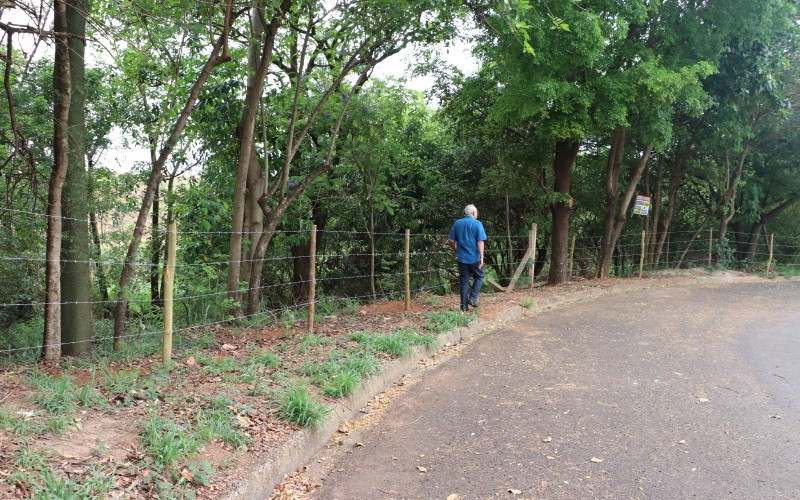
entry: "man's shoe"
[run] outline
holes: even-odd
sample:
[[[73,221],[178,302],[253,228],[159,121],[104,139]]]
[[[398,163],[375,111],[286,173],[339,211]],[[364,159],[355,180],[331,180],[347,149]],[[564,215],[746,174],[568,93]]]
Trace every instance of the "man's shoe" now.
[[[469,303],[473,308],[477,308],[478,306],[477,301],[471,300],[470,299]]]
[[[465,313],[469,311],[468,305],[463,305],[460,307],[460,311],[463,313]]]

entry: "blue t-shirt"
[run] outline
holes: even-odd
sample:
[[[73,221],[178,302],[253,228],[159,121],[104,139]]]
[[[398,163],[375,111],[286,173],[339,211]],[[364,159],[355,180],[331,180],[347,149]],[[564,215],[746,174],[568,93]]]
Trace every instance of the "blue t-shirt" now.
[[[458,262],[466,264],[473,264],[480,261],[480,256],[477,243],[479,241],[486,241],[487,237],[481,222],[469,215],[455,222],[449,236],[449,239],[457,242],[457,258]]]

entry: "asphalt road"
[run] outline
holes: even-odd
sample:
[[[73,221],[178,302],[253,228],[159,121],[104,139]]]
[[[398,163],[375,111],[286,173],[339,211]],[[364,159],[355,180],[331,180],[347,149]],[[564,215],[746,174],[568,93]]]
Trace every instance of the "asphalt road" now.
[[[612,296],[515,322],[466,346],[458,357],[424,373],[418,382],[391,403],[382,421],[353,437],[363,444],[332,457],[314,498],[446,498],[455,494],[462,498],[800,498],[800,284],[794,283],[755,283],[658,289]]]

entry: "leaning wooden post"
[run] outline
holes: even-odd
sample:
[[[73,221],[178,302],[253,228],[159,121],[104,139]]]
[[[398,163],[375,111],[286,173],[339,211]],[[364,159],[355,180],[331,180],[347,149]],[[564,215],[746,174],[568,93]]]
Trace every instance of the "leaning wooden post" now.
[[[573,275],[573,271],[574,253],[576,241],[576,235],[573,235],[572,241],[571,244],[570,257],[569,278],[571,281],[571,279]]]
[[[163,295],[163,312],[164,318],[162,352],[162,362],[170,361],[172,356],[173,334],[174,286],[176,255],[176,236],[177,232],[176,223],[172,222],[168,227],[167,234],[167,251],[166,264],[164,272]]]
[[[710,267],[712,263],[713,238],[713,228],[709,228],[709,238],[708,259],[708,266]]]
[[[308,333],[313,333],[314,326],[315,306],[316,270],[316,251],[317,225],[313,224],[311,229],[310,238],[309,288],[308,301]]]
[[[772,261],[773,257],[773,249],[774,237],[774,233],[772,233],[771,235],[770,233],[769,248],[769,257],[767,265],[767,275],[769,275]]]
[[[404,271],[405,293],[405,310],[409,311],[411,307],[410,277],[410,229],[406,229],[405,233],[404,254]]]
[[[645,244],[646,230],[642,230],[641,249],[640,255],[639,272],[639,277],[642,278],[643,274],[643,270],[645,251]]]

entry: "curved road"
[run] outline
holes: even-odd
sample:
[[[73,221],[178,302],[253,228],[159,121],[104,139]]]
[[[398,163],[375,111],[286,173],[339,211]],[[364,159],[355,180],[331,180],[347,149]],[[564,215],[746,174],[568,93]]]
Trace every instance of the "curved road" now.
[[[666,288],[616,295],[515,322],[467,345],[456,359],[433,368],[390,404],[381,422],[352,436],[364,446],[343,445],[325,464],[326,476],[314,478],[322,484],[314,498],[442,498],[503,498],[800,498],[800,283],[788,282]]]

